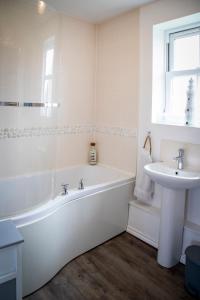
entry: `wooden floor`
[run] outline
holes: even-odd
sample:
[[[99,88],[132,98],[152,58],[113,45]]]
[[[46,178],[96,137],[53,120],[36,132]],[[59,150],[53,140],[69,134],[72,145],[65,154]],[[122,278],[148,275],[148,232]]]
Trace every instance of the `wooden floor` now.
[[[25,298],[27,300],[94,300],[98,299],[105,300],[145,300],[149,299],[156,300],[193,299],[184,289],[184,266],[180,264],[172,269],[168,270],[160,267],[156,261],[156,250],[127,233],[123,233],[115,238],[75,259],[64,267],[48,284],[30,296]]]

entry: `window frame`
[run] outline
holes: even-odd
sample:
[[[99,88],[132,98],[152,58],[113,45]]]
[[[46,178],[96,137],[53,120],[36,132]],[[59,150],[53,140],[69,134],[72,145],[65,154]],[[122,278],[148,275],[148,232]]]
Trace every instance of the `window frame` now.
[[[193,76],[198,75],[200,76],[200,64],[197,68],[182,70],[174,70],[174,62],[173,58],[174,50],[174,42],[177,37],[184,37],[192,35],[196,32],[200,33],[200,22],[199,22],[185,26],[173,27],[175,28],[165,31],[165,75],[164,90],[165,88],[164,94],[163,113],[169,116],[170,116],[170,108],[172,104],[171,99],[170,101],[171,86],[170,88],[171,82],[173,77],[176,77],[185,75],[189,75]],[[200,55],[200,50],[199,52],[199,57]],[[199,63],[200,61],[200,56],[199,58]],[[178,124],[176,125],[180,125],[182,124]]]
[[[191,36],[195,33],[198,32],[200,35],[200,23],[199,26],[197,24],[196,27],[186,29],[182,29],[177,31],[169,32],[168,35],[169,35],[168,40],[169,45],[168,60],[168,72],[173,72],[178,74],[179,73],[188,71],[188,69],[184,70],[174,71],[174,62],[173,58],[174,42],[177,37],[186,37]],[[190,68],[191,72],[193,70],[200,69],[200,65],[199,68],[191,69]]]

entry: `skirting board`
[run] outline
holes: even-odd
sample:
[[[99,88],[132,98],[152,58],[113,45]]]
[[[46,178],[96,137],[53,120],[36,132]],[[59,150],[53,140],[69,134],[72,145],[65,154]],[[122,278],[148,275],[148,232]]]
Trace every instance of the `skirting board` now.
[[[127,228],[127,232],[140,239],[150,245],[158,249],[159,234],[159,230],[160,214],[158,209],[145,205],[138,201],[134,200],[129,203],[129,219]],[[181,263],[185,264],[186,259],[185,255],[185,251],[188,246],[193,245],[200,245],[200,225],[198,225],[188,221],[186,221],[184,226],[183,239],[182,254],[180,260]]]
[[[151,239],[147,236],[141,232],[137,230],[129,225],[127,227],[127,232],[140,239],[150,245],[154,247],[154,248],[158,248],[158,243],[155,241]]]
[[[127,232],[141,240],[157,249],[158,249],[158,243],[150,239],[146,236],[137,230],[136,230],[133,228],[129,226],[127,226]],[[183,264],[185,264],[185,260],[186,260],[185,254],[182,254],[181,259],[180,257],[180,262]]]
[[[184,253],[186,248],[187,247],[192,244],[196,244],[200,245],[200,233],[193,230],[192,229],[185,226],[184,231],[183,250],[183,252],[181,256],[180,261],[184,265],[186,261],[186,257]],[[128,225],[127,228],[127,232],[140,239],[150,245],[157,249],[158,249],[158,242],[155,241],[151,239],[143,233]]]

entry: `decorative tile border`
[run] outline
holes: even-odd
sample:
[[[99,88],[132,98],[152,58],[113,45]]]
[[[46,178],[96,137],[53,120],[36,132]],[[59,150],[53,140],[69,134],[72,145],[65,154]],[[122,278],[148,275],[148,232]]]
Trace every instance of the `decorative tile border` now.
[[[44,127],[22,128],[0,128],[0,139],[19,138],[28,138],[33,137],[48,136],[55,135],[78,134],[91,134],[99,133],[109,135],[115,135],[125,137],[136,137],[137,135],[137,131],[136,129],[132,129],[119,127],[111,127],[87,125],[72,125],[72,126],[50,127]]]
[[[134,129],[119,127],[115,127],[101,126],[97,126],[95,130],[98,133],[109,135],[115,135],[125,137],[136,137],[137,135],[137,131],[138,130]]]
[[[52,127],[43,127],[23,128],[8,128],[0,129],[0,139],[15,138],[22,138],[26,137],[27,138],[31,137],[55,135],[76,134],[85,133],[92,134],[94,131],[94,126],[88,125],[74,125],[72,126]]]

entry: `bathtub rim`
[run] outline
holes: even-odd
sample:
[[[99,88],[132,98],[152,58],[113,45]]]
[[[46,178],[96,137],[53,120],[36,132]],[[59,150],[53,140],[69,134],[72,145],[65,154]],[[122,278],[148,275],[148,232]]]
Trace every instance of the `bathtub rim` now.
[[[129,184],[135,182],[135,177],[126,178],[107,182],[102,184],[94,185],[90,186],[83,190],[73,190],[69,191],[69,194],[65,196],[59,195],[52,199],[51,199],[44,203],[19,214],[12,216],[8,216],[0,220],[0,221],[11,220],[15,223],[16,227],[18,228],[32,224],[46,218],[54,213],[59,209],[68,204],[74,201],[76,201],[82,198],[106,191],[111,189]]]
[[[98,167],[116,172],[121,174],[122,176],[121,178],[104,182],[100,184],[92,185],[89,186],[89,190],[95,189],[95,191],[97,187],[102,188],[100,187],[106,186],[110,184],[114,184],[129,179],[135,180],[136,176],[134,172],[129,172],[125,170],[120,169],[113,166],[108,165],[100,163],[98,163],[95,165],[90,165],[86,163],[84,164],[79,164],[53,169],[38,171],[31,173],[24,174],[20,174],[17,176],[12,176],[8,177],[0,178],[0,181],[3,182],[9,180],[13,180],[23,178],[28,178],[28,179],[32,177],[45,175],[52,174],[56,172],[60,172],[67,170],[71,170],[81,168],[87,168],[89,167],[90,169]],[[4,216],[0,217],[0,222],[3,221],[12,219],[16,224],[20,224],[22,227],[20,220],[21,218],[28,219],[27,215],[30,215],[32,211],[34,211],[36,215],[37,213],[41,209],[45,209],[46,206],[49,207],[49,205],[54,205],[55,200],[59,195],[60,194],[55,195],[54,192],[50,192],[48,200],[42,201],[28,208],[12,214],[7,214]],[[68,201],[66,202],[69,202],[76,199],[69,199],[72,197],[70,196]],[[25,223],[29,223],[28,221]],[[86,188],[85,191],[87,190]]]
[[[58,171],[58,172],[61,171],[61,172],[67,169],[67,170],[71,170],[76,168],[89,167],[91,168],[100,167],[104,168],[121,173],[128,177],[136,177],[135,172],[131,172],[117,168],[116,167],[100,163],[95,164],[97,165],[92,165],[85,163],[87,164],[78,164],[62,167],[57,168],[53,169],[49,169],[38,171],[37,171],[30,173],[21,174],[12,176],[0,177],[0,181],[4,181],[13,180],[24,177],[28,179],[34,176],[37,176],[46,175],[49,173],[53,173],[53,174]]]

